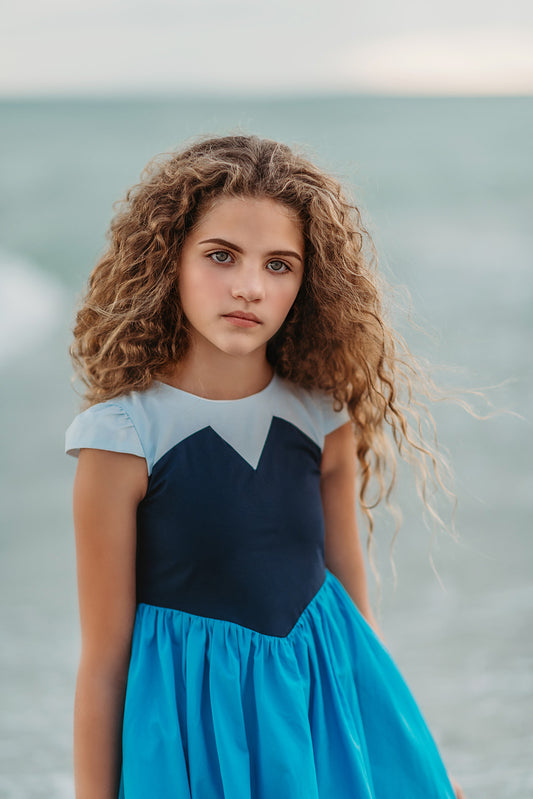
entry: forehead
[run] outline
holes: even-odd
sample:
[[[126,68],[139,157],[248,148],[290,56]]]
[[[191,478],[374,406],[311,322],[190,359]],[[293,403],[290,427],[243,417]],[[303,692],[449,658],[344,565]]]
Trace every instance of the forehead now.
[[[281,237],[286,243],[290,243],[294,246],[303,247],[302,225],[295,211],[282,203],[271,198],[261,197],[222,197],[215,200],[200,216],[191,233],[196,239],[207,232],[217,235],[216,230],[223,231],[226,235],[230,232],[248,238]]]

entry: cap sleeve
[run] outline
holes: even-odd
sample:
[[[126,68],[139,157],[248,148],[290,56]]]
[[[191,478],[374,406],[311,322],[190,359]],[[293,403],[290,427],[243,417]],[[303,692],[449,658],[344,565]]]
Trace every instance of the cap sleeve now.
[[[324,393],[322,396],[322,431],[324,436],[341,426],[350,420],[350,417],[346,404],[338,411],[334,409],[335,401],[331,394]]]
[[[128,414],[119,404],[111,402],[102,402],[94,405],[77,415],[67,429],[65,436],[65,452],[77,458],[81,448],[93,448],[137,455],[141,457],[145,457],[139,436]]]

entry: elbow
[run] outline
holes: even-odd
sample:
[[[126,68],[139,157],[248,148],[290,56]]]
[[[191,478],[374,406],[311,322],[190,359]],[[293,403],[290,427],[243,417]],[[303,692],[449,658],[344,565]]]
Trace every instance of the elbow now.
[[[131,651],[131,642],[122,641],[113,646],[108,643],[104,646],[99,646],[94,644],[82,646],[78,669],[78,678],[120,689],[124,686],[127,680]]]
[[[78,695],[92,696],[97,703],[99,698],[104,698],[108,701],[112,701],[112,698],[123,694],[125,690],[128,676],[128,663],[118,662],[112,663],[100,661],[86,654],[82,654],[79,662],[76,682]]]

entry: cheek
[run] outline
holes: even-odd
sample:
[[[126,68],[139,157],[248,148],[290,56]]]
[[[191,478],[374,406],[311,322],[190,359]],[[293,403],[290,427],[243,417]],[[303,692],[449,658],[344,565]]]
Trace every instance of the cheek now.
[[[284,307],[287,313],[292,306],[298,294],[301,284],[301,279],[296,281],[291,281],[291,285],[286,287],[279,299],[279,303],[280,307]]]
[[[277,321],[276,323],[278,326],[283,323],[294,303],[297,293],[297,289],[294,290],[281,292],[273,299],[271,309],[273,314]]]
[[[178,286],[182,305],[195,308],[201,308],[205,301],[213,292],[213,281],[206,278],[201,269],[188,268],[184,268],[180,274],[178,282]]]

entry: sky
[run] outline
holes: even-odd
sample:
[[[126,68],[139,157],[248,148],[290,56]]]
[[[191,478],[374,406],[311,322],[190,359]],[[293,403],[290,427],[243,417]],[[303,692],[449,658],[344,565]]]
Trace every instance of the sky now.
[[[0,96],[93,95],[163,92],[259,95],[297,93],[355,92],[379,94],[484,94],[533,94],[533,3],[527,0],[447,0],[441,3],[424,0],[366,0],[135,0],[3,0],[0,34]]]

